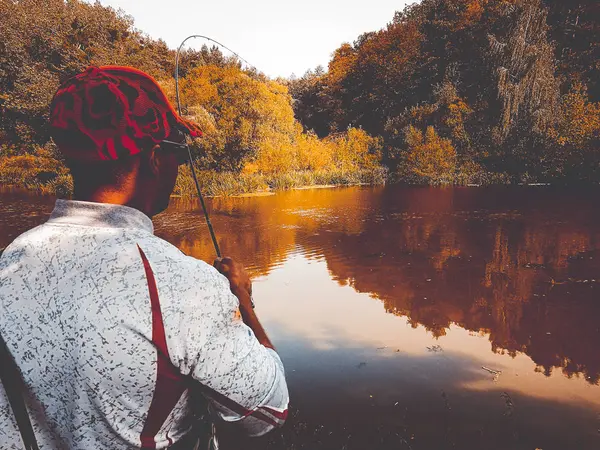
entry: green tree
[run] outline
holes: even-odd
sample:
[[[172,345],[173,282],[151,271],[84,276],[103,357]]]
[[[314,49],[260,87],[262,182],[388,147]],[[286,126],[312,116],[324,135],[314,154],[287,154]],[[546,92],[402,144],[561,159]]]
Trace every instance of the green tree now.
[[[22,152],[31,151],[33,144],[43,144],[48,139],[46,127],[48,105],[61,80],[79,72],[89,65],[116,64],[135,66],[159,78],[172,74],[174,55],[164,42],[150,39],[134,29],[132,19],[121,12],[102,6],[98,3],[91,4],[75,0],[0,0],[0,104],[2,119],[0,137],[0,145],[20,145],[13,151]]]

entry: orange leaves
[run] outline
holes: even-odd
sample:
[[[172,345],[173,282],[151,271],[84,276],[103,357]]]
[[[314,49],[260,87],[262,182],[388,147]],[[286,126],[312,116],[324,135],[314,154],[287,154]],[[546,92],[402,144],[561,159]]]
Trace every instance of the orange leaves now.
[[[415,22],[391,23],[386,29],[362,35],[354,46],[346,43],[336,50],[332,60],[329,65],[329,72],[327,76],[327,85],[334,94],[344,90],[342,95],[347,94],[351,98],[358,98],[369,99],[381,102],[388,101],[385,97],[393,87],[401,84],[402,80],[411,75],[414,64],[419,55],[423,38]],[[368,88],[375,86],[375,91]]]
[[[304,133],[297,136],[295,143],[296,166],[298,170],[308,170],[312,171],[323,170],[327,170],[332,168],[334,163],[333,158],[333,151],[331,143],[325,140],[321,140],[315,135],[311,133]]]
[[[191,74],[181,81],[181,91],[185,93],[185,100],[187,104],[202,105],[207,105],[216,101],[218,97],[218,91],[217,86],[222,70],[216,66],[208,65],[210,66],[200,66],[193,70]]]
[[[350,44],[345,43],[335,51],[332,59],[329,64],[329,71],[327,76],[329,83],[332,87],[339,85],[348,75],[353,69],[356,63],[357,57],[358,57],[357,52]]]
[[[442,6],[437,8],[444,11],[447,19],[451,19],[447,23],[453,31],[458,31],[480,23],[490,0],[445,0]],[[497,0],[491,0],[492,6],[500,2]]]
[[[378,168],[381,158],[381,144],[379,139],[373,138],[362,130],[350,128],[346,133],[320,140],[313,132],[303,133],[302,127],[294,118],[291,99],[286,86],[270,80],[255,78],[233,65],[222,67],[214,65],[205,65],[193,69],[181,83],[183,103],[205,132],[204,137],[196,143],[203,157],[203,167],[219,170],[242,171],[244,175],[285,175],[293,172],[340,171],[348,173]],[[352,57],[351,47],[345,47],[338,55],[339,70],[344,70],[343,59]]]
[[[286,87],[274,81],[258,79],[233,64],[223,66],[205,65],[193,69],[181,83],[182,102],[205,131],[204,137],[198,141],[199,151],[202,155],[205,168],[237,171],[241,170],[245,163],[256,158],[261,152],[265,155],[277,155],[278,161],[286,164],[282,157],[291,146],[297,129],[289,94]]]
[[[373,170],[379,167],[381,158],[381,139],[369,136],[364,130],[350,128],[346,133],[338,134],[325,139],[320,139],[312,133],[303,133],[299,130],[292,142],[282,146],[268,144],[261,148],[255,161],[246,165],[244,172],[249,172],[265,174],[280,174],[292,171],[311,171],[315,172],[338,171],[345,173],[357,173],[364,170]]]
[[[458,24],[458,28],[464,28],[480,21],[482,16],[484,12],[484,7],[487,3],[487,0],[470,0],[465,5]]]
[[[374,138],[367,134],[363,129],[351,128],[344,134],[333,137],[329,140],[332,145],[334,163],[339,170],[346,171],[355,171],[363,169],[371,170],[379,165],[381,158],[381,153],[382,143],[380,138]]]
[[[418,26],[415,22],[391,24],[385,29],[373,34],[366,39],[359,48],[359,55],[358,64],[361,66],[373,66],[384,72],[401,73],[405,68],[406,64],[420,54],[420,47],[423,37],[419,31]]]

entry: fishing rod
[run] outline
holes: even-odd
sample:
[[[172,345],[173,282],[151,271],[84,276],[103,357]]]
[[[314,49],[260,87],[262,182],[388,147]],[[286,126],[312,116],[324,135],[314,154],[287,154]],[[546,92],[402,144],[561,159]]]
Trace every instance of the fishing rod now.
[[[194,182],[201,204],[205,218],[216,253],[219,258],[222,256],[206,206],[200,187],[193,161],[191,150],[186,140],[186,144],[189,160],[189,164]],[[190,35],[182,41],[176,52],[175,78],[176,94],[176,101],[179,115],[182,115],[179,86],[179,68],[180,54],[183,47],[187,41],[193,38],[202,38],[214,43],[224,48],[232,53],[240,60],[244,62],[249,66],[251,65],[237,53],[217,41],[202,35]]]
[[[205,203],[198,180],[190,147],[186,138],[185,145],[187,149],[189,161],[189,164],[194,182],[204,215],[218,259],[222,257],[220,249]],[[190,35],[182,41],[176,52],[175,77],[176,95],[177,106],[179,115],[182,116],[182,111],[180,99],[179,82],[179,68],[180,54],[183,47],[188,40],[195,38],[205,39],[218,45],[224,48],[230,52],[236,57],[251,67],[250,63],[228,47],[215,40],[203,35]],[[255,304],[251,295],[250,301],[253,309]]]
[[[193,38],[199,38],[208,40],[209,42],[213,42],[229,51],[240,60],[247,64],[248,66],[253,67],[249,62],[240,56],[240,55],[223,44],[206,36],[202,35],[190,35],[182,41],[176,53],[175,81],[176,85],[176,98],[178,109],[179,114],[181,115],[181,110],[179,88],[179,64],[180,54],[183,47],[187,41]]]
[[[198,195],[214,247],[218,258],[221,258],[221,253],[207,209],[204,200],[200,187],[194,165],[191,149],[186,138],[185,145],[187,149],[189,160],[189,164]],[[238,54],[224,45],[206,36],[200,35],[190,35],[182,41],[176,52],[175,77],[176,93],[176,101],[179,115],[182,116],[182,111],[180,99],[179,82],[179,68],[180,54],[183,47],[188,40],[195,38],[202,38],[221,46],[235,55],[238,59],[243,61],[249,66],[251,65]],[[210,425],[210,435],[208,445],[208,450],[218,450],[219,446],[217,439],[217,431],[214,421]],[[255,309],[255,304],[251,293],[250,298],[251,307]]]
[[[216,254],[218,258],[221,258],[222,256],[206,206],[199,184],[190,147],[186,137],[185,144],[188,154],[188,160],[192,175],[201,204],[205,218]],[[196,36],[193,35],[186,38],[180,45],[177,50],[176,57],[175,75],[176,91],[176,101],[179,115],[182,116],[182,111],[180,102],[179,85],[179,66],[180,52],[187,40],[188,40]]]

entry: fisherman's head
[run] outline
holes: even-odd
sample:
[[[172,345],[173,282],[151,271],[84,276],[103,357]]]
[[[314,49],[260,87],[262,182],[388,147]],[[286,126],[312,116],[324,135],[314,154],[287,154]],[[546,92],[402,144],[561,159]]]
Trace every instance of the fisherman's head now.
[[[165,209],[175,185],[179,165],[186,162],[187,150],[184,146],[186,135],[201,136],[200,128],[178,115],[155,80],[143,72],[127,67],[106,66],[90,68],[63,83],[55,95],[51,105],[50,127],[52,137],[72,173],[74,184],[74,195],[77,200],[99,201],[133,206],[151,216]]]

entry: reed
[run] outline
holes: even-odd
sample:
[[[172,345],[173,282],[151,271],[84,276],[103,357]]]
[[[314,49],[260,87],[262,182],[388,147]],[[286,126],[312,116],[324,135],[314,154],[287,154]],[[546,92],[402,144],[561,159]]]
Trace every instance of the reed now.
[[[72,179],[68,172],[68,170],[59,160],[49,157],[27,154],[23,155],[0,158],[0,185],[13,186],[35,191],[46,194],[54,194],[63,197],[69,196],[73,188]]]
[[[342,186],[340,185],[383,184],[387,181],[387,171],[379,167],[374,169],[350,171],[338,170],[316,171],[294,171],[272,174],[219,172],[207,171],[197,171],[198,179],[204,195],[211,196],[229,196],[272,191],[280,191],[303,187],[329,185]],[[195,196],[196,192],[190,169],[182,166],[173,194],[184,197]]]

